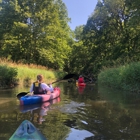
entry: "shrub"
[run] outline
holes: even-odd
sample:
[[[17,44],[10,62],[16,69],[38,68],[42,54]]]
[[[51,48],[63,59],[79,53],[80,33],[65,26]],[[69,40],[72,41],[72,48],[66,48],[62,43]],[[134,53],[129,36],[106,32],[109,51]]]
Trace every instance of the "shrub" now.
[[[16,79],[18,72],[17,74],[17,69],[12,67],[8,67],[7,65],[1,65],[0,68],[0,85],[1,87],[10,86],[14,86],[12,85],[16,84],[17,79]]]
[[[137,92],[140,92],[140,62],[136,62],[129,64],[122,66],[121,66],[117,68],[107,68],[101,71],[98,76],[98,83],[101,84],[125,90]]]

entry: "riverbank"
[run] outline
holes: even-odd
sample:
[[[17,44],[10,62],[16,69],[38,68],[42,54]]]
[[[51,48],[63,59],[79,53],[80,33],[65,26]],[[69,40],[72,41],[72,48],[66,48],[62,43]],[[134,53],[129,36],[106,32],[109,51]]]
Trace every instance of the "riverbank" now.
[[[42,66],[36,65],[29,64],[31,65],[18,64],[2,60],[0,60],[0,88],[12,88],[16,86],[16,85],[23,84],[25,86],[30,86],[32,82],[36,80],[36,76],[39,74],[42,74],[44,77],[44,82],[49,83],[61,78],[65,76],[63,75],[66,75],[66,73],[62,71],[57,71],[50,69],[47,68]]]
[[[102,84],[107,86],[110,87],[119,89],[123,90],[132,91],[130,92],[140,93],[140,62],[134,63],[133,63],[125,65],[115,68],[105,68],[99,73],[98,78],[98,84]]]

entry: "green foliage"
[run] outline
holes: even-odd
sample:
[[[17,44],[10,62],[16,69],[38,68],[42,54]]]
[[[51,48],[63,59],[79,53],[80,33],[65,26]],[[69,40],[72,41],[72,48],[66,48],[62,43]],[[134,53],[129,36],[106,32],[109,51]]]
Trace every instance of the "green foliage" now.
[[[33,68],[25,67],[19,67],[17,68],[18,74],[18,76],[16,76],[20,79],[21,83],[23,80],[28,80],[26,79],[30,80],[29,79],[33,81],[36,81],[36,77],[38,74],[42,74],[44,77],[44,81],[47,82],[50,80],[53,80],[59,77],[60,76],[61,76],[62,73],[63,76],[63,73],[60,72],[51,71],[46,69]],[[60,74],[59,76],[59,73],[60,73]]]
[[[88,17],[86,25],[80,25],[74,30],[75,39],[73,33],[68,25],[69,20],[67,9],[65,5],[62,0],[33,0],[10,0],[7,2],[1,0],[0,5],[0,56],[6,58],[15,62],[21,62],[27,64],[34,64],[46,66],[54,69],[65,70],[69,72],[83,73],[84,72],[93,72],[96,76],[104,66],[112,66],[117,64],[121,64],[140,61],[140,31],[139,16],[140,12],[139,7],[139,0],[130,1],[132,0],[99,0],[93,13]]]
[[[135,20],[140,18],[138,16],[139,9],[138,5],[139,5],[137,0],[134,1],[134,3],[128,0],[129,1],[121,0],[104,0],[102,1],[98,1],[98,2],[94,11],[89,18],[88,17],[87,24],[82,28],[81,29],[82,26],[77,27],[74,32],[77,39],[79,40],[76,40],[72,47],[72,54],[70,62],[71,65],[73,70],[76,71],[85,72],[92,72],[96,75],[98,75],[99,71],[104,67],[110,67],[115,66],[122,65],[127,63],[140,61],[140,37],[140,31],[139,24],[138,20],[133,25],[133,20],[135,17]]]
[[[0,53],[1,57],[4,57],[15,62],[21,62],[26,64],[30,64],[32,63],[50,67],[51,68],[59,69],[63,69],[68,55],[71,48],[68,43],[70,38],[71,31],[68,25],[69,20],[65,4],[60,0],[39,0],[41,1],[24,0],[24,2],[21,0],[10,0],[7,3],[3,1],[0,4],[1,13],[0,20],[0,41],[1,39],[0,46]]]
[[[26,86],[30,86],[32,82],[36,81],[36,77],[38,74],[42,74],[44,77],[44,82],[48,83],[53,82],[57,79],[60,79],[64,77],[67,73],[62,71],[55,71],[52,69],[47,69],[47,68],[40,65],[31,65],[19,64],[8,61],[5,59],[0,59],[0,87],[8,87],[6,88],[17,86],[15,85],[20,84]]]
[[[19,80],[19,84],[26,86],[26,87],[31,85],[31,83],[36,81],[36,77],[38,74],[42,74],[44,78],[43,80],[45,83],[49,83],[53,82],[57,79],[59,79],[63,78],[66,74],[65,72],[61,71],[56,71],[52,70],[44,69],[38,67],[34,68],[30,68],[27,64],[26,66],[20,66],[16,67],[17,69],[18,74],[17,77]]]
[[[18,75],[17,70],[16,68],[9,67],[6,65],[0,65],[0,86],[4,87],[5,86],[11,86],[16,83],[17,79],[17,73]]]
[[[140,62],[138,63],[133,63],[129,65],[127,65],[123,74],[122,80],[124,81],[122,81],[123,87],[124,89],[128,89],[132,91],[139,91],[140,89]]]
[[[117,68],[107,68],[101,71],[99,75],[98,76],[98,80],[99,84],[103,84],[111,87],[119,88],[125,90],[133,91],[138,92],[140,91],[140,62],[136,63],[132,63],[128,65],[121,66]]]
[[[75,39],[77,40],[81,40],[82,38],[82,36],[84,25],[80,25],[82,26],[77,26],[74,31],[75,35]]]

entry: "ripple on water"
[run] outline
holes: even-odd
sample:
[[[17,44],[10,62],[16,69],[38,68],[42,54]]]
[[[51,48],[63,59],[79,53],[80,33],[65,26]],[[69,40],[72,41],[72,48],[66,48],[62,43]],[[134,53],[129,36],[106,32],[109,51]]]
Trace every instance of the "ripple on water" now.
[[[72,101],[71,102],[64,105],[60,107],[60,111],[64,113],[68,113],[73,114],[78,112],[78,108],[82,106],[85,106],[85,103],[79,103]]]

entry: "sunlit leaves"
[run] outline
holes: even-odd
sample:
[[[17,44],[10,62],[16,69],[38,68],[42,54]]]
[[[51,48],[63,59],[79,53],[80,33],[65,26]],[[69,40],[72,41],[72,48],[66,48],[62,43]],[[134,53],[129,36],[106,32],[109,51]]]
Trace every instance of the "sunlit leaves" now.
[[[136,61],[140,60],[138,53],[140,49],[139,48],[139,32],[138,28],[139,26],[139,22],[137,22],[133,21],[133,17],[137,18],[136,10],[138,14],[138,2],[136,6],[136,0],[134,3],[128,0],[127,2],[123,0],[104,0],[102,1],[98,1],[95,10],[88,19],[83,31],[83,33],[79,36],[83,38],[79,41],[82,41],[84,47],[86,48],[82,47],[85,53],[84,56],[88,56],[84,58],[87,62],[87,63],[83,70],[96,71],[96,72],[104,66],[111,66],[114,62],[122,64],[125,63],[123,62],[128,63],[132,61]],[[135,24],[132,23],[135,22]]]
[[[71,37],[70,33],[71,35],[70,29],[67,22],[69,21],[66,8],[64,3],[60,0],[39,0],[41,1],[33,0],[35,1],[29,0],[24,1],[20,0],[9,0],[9,3],[1,3],[2,13],[0,18],[1,20],[0,25],[1,33],[1,37],[5,40],[1,47],[3,51],[2,53],[4,57],[8,57],[9,54],[3,52],[7,52],[10,48],[10,54],[13,61],[22,61],[25,63],[32,63],[44,65],[53,68],[62,69],[64,68],[64,64],[67,58],[67,54],[69,53],[70,47],[68,42]],[[11,44],[8,43],[8,38],[11,42]],[[17,42],[13,44],[12,42]],[[15,58],[16,55],[16,60]]]

